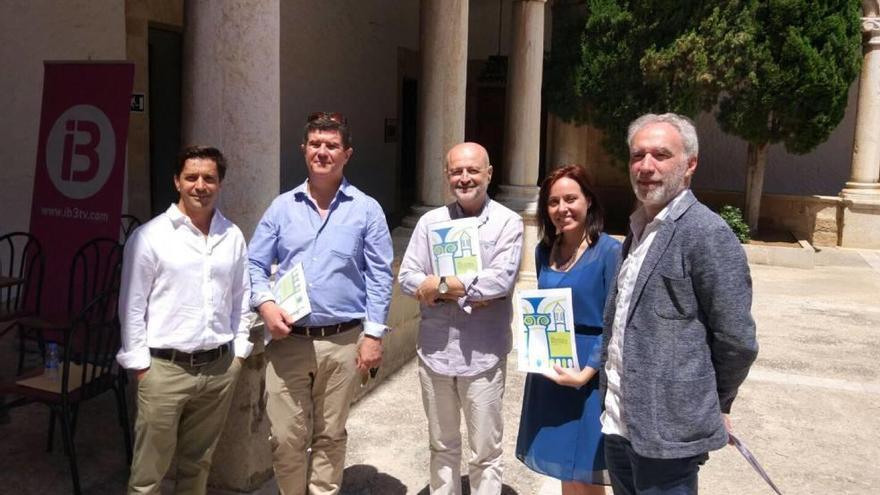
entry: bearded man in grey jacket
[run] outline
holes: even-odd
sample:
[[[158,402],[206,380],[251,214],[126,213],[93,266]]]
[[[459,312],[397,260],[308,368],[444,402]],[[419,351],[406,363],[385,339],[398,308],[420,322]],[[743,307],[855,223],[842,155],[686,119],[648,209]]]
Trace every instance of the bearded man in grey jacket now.
[[[723,447],[729,440],[731,405],[757,354],[754,322],[750,311],[752,296],[750,273],[742,247],[724,221],[696,199],[688,187],[697,165],[698,143],[695,127],[687,118],[674,114],[645,114],[631,123],[628,134],[630,178],[640,206],[630,218],[630,229],[623,246],[621,264],[605,310],[603,351],[605,362],[600,384],[605,391],[602,420],[607,464],[615,495],[696,494],[698,468],[708,457],[708,452]]]

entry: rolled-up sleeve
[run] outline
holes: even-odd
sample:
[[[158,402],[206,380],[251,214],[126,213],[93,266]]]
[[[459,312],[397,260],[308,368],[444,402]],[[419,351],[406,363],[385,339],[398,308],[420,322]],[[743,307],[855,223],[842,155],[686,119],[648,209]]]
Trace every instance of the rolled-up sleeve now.
[[[235,357],[247,358],[253,350],[253,343],[249,341],[251,320],[250,315],[250,280],[248,266],[248,253],[243,236],[239,236],[235,263],[233,264],[235,271],[232,278],[232,301],[230,316],[231,327],[234,333],[233,349]]]
[[[386,323],[392,292],[393,277],[391,266],[393,259],[393,244],[384,214],[379,205],[375,203],[370,213],[364,239],[364,254],[365,268],[364,273],[366,293],[366,315],[364,323],[364,333],[381,339],[387,331]]]
[[[466,293],[459,301],[460,306],[465,307],[468,301],[484,301],[504,297],[511,293],[515,284],[520,265],[523,233],[523,221],[518,215],[509,218],[502,227],[498,236],[495,240],[494,251],[489,260],[484,260],[482,269],[478,274],[458,277],[464,286]]]
[[[150,368],[151,358],[147,341],[146,315],[151,289],[156,273],[156,257],[145,236],[139,230],[126,243],[124,251],[119,298],[119,315],[121,327],[121,348],[117,355],[117,360],[123,368],[137,370]]]

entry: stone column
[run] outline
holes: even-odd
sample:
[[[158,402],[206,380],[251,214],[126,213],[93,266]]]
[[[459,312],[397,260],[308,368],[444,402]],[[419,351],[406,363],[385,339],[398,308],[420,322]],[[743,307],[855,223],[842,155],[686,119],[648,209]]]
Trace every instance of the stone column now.
[[[418,93],[417,180],[418,190],[417,205],[413,207],[412,214],[404,220],[404,225],[412,227],[421,215],[429,209],[445,204],[448,196],[444,171],[445,154],[452,146],[464,141],[468,34],[468,0],[420,0],[420,73]]]
[[[880,125],[880,16],[876,8],[872,10],[869,4],[878,5],[877,1],[863,2],[866,16],[862,18],[862,28],[864,36],[864,54],[859,86],[859,96],[853,150],[851,179],[846,184],[842,192],[843,197],[855,198],[860,197],[880,199]]]
[[[183,47],[182,128],[184,143],[217,146],[230,162],[221,193],[221,209],[249,238],[265,209],[280,190],[280,119],[279,0],[187,0],[185,4]],[[262,399],[265,363],[261,352],[255,351],[243,368],[224,433],[215,452],[209,486],[239,492],[252,492],[271,480],[273,474],[268,440],[268,424]]]
[[[859,94],[853,150],[851,179],[845,185],[840,194],[842,199],[838,214],[839,241],[841,246],[850,247],[880,248],[880,0],[863,0],[862,28],[864,43],[864,53],[859,86]]]
[[[227,158],[229,167],[221,195],[223,211],[249,238],[267,206],[280,191],[280,119],[279,0],[187,0],[185,6],[185,25],[183,45],[182,131],[184,143],[217,146]]]
[[[504,147],[505,158],[502,167],[502,180],[498,200],[523,215],[526,229],[523,250],[523,261],[521,267],[521,280],[526,283],[534,281],[535,275],[534,261],[532,255],[537,238],[536,206],[540,156],[541,96],[543,59],[545,0],[515,0],[512,5],[511,48],[508,57],[508,72],[506,98],[506,113]]]

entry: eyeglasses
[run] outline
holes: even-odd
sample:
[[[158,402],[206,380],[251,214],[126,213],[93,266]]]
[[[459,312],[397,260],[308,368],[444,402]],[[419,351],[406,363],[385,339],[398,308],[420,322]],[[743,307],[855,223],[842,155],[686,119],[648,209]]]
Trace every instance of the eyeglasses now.
[[[314,112],[309,114],[307,118],[307,122],[311,122],[315,121],[319,119],[327,119],[342,125],[347,125],[347,119],[342,113],[336,112]]]

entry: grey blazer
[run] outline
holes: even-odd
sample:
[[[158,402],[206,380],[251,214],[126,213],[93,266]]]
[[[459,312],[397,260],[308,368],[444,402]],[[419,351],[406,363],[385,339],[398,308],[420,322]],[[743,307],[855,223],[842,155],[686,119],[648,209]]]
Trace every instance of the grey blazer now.
[[[727,413],[757,354],[755,324],[750,312],[752,297],[750,271],[742,248],[726,223],[716,214],[699,203],[689,189],[659,227],[636,280],[627,319],[623,350],[622,399],[622,420],[628,428],[630,442],[639,455],[655,458],[678,458],[696,455],[723,447],[728,439],[720,413]],[[617,288],[615,283],[609,294],[604,316],[603,358],[605,362],[614,319]],[[621,262],[628,254],[632,240],[631,232],[623,244]],[[603,367],[600,383],[603,398],[607,382]]]

